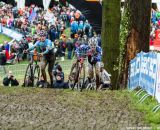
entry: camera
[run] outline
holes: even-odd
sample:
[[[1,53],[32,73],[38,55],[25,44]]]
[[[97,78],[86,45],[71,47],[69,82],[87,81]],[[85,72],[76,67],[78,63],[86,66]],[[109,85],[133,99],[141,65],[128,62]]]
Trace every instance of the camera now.
[[[13,78],[15,76],[12,75],[9,77]]]

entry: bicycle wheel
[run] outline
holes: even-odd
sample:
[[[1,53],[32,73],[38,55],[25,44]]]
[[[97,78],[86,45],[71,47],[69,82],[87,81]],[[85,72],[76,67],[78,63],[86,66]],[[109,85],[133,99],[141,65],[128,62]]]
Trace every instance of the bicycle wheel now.
[[[85,86],[84,87],[85,79],[85,65],[84,62],[80,68],[79,66],[79,71],[77,72],[79,72],[77,85],[78,85],[77,89],[81,91],[83,90]]]
[[[33,73],[32,70],[33,72],[32,68],[32,64],[28,64],[25,74],[24,81],[24,87],[33,86],[33,76],[32,78]]]
[[[77,81],[76,77],[77,77],[78,72],[77,71],[77,63],[74,63],[71,68],[71,69],[68,80],[69,86],[70,89],[74,89],[75,85]]]
[[[36,87],[39,80],[40,74],[40,67],[37,65],[35,65],[34,69],[34,73],[33,86]]]

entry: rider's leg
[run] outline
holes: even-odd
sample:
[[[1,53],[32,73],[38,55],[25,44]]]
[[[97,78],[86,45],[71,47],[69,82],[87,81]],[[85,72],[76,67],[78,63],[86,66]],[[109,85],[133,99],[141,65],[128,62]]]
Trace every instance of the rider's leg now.
[[[47,61],[46,61],[45,57],[43,57],[41,63],[40,64],[41,72],[45,82],[47,82],[47,78],[46,74],[45,69],[47,65]]]
[[[97,62],[95,67],[96,79],[96,89],[98,89],[100,85],[100,79],[99,75],[100,71],[100,62]]]
[[[54,64],[55,62],[55,58],[56,57],[52,56],[49,61],[48,70],[48,72],[50,79],[51,86],[53,86],[53,72],[52,74]]]
[[[92,66],[89,62],[88,65],[88,79],[91,84],[91,80],[93,79],[94,75],[93,68],[93,64]]]

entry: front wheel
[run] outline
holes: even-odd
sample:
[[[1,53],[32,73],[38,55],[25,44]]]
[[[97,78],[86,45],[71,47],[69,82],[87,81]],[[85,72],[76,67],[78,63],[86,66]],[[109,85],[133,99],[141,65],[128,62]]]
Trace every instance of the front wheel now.
[[[33,75],[32,64],[28,64],[25,74],[24,81],[24,87],[33,86]]]
[[[83,90],[85,86],[84,87],[85,83],[85,64],[82,64],[81,68],[80,66],[79,69],[79,74],[78,81],[77,85],[78,85],[77,89],[81,91]]]
[[[69,86],[69,88],[73,90],[77,81],[77,77],[76,79],[78,73],[77,70],[77,63],[74,63],[71,68],[71,69],[68,80]]]

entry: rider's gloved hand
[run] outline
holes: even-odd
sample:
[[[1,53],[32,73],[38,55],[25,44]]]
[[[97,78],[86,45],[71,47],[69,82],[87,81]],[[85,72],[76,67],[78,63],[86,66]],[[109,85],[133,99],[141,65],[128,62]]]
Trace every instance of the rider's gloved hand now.
[[[92,56],[92,52],[90,50],[87,54],[88,56]]]
[[[84,59],[85,58],[80,58],[77,60],[81,63],[83,63]]]
[[[43,53],[39,53],[40,56],[43,56]]]

